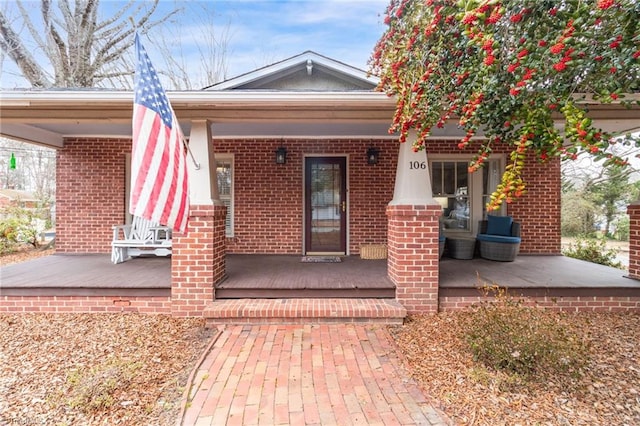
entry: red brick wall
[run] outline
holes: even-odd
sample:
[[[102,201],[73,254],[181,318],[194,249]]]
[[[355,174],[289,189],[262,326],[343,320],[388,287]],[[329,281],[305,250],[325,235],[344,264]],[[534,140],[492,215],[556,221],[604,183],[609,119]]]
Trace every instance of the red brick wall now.
[[[223,279],[226,271],[226,261],[224,245],[226,206],[191,206],[189,228],[188,234],[174,233],[172,268],[172,312],[174,316],[201,316],[206,305],[215,299],[215,291],[214,286]]]
[[[392,199],[397,157],[397,147],[395,142],[388,140],[290,140],[271,139],[250,140],[214,140],[214,151],[218,153],[234,153],[235,205],[234,238],[227,240],[228,253],[256,253],[301,254],[303,247],[303,164],[305,155],[323,154],[330,155],[348,155],[349,191],[349,253],[358,254],[362,244],[386,243],[387,221],[385,214],[386,205]],[[370,145],[380,149],[379,163],[375,165],[367,165],[365,152]],[[274,164],[274,151],[281,145],[287,148],[287,163],[283,165]]]
[[[594,297],[584,297],[528,297],[524,299],[527,305],[535,306],[547,309],[568,312],[636,312],[640,310],[640,297],[606,297],[602,296]],[[439,306],[440,311],[451,311],[467,309],[473,305],[493,299],[487,298],[480,296],[469,296],[465,297],[440,297]]]
[[[131,151],[131,141],[127,139],[66,139],[64,148],[57,151],[56,208],[56,251],[62,253],[104,253],[111,252],[112,226],[124,223],[125,217],[125,154]]]
[[[234,154],[235,189],[235,236],[227,241],[229,253],[301,254],[303,244],[303,159],[305,155],[324,154],[349,155],[349,253],[358,254],[361,245],[386,243],[387,223],[385,209],[393,194],[398,148],[393,140],[333,140],[329,139],[291,140],[273,139],[221,140],[215,139],[213,151]],[[64,148],[58,151],[57,206],[57,251],[64,253],[109,253],[113,225],[125,222],[125,156],[130,150],[130,139],[66,139]],[[522,224],[523,243],[520,250],[524,254],[560,254],[560,165],[558,160],[545,164],[529,163],[525,176],[528,186],[527,194],[509,206],[508,213]],[[458,149],[456,141],[430,141],[427,148],[429,153],[474,153],[476,148]],[[381,150],[378,165],[368,165],[364,156],[369,145]],[[280,144],[288,149],[287,165],[275,165],[274,152]],[[494,146],[494,153],[509,152],[505,146]]]
[[[388,276],[396,287],[396,298],[409,313],[435,313],[438,309],[439,270],[438,236],[439,232],[439,218],[441,214],[440,206],[389,205],[386,211],[389,220],[388,241]]]
[[[0,300],[0,312],[15,313],[19,312],[80,313],[110,313],[131,312],[151,314],[171,314],[171,299],[167,297],[143,297],[139,296],[131,297],[95,296],[2,296]]]
[[[31,312],[52,313],[103,313],[135,312],[149,314],[172,314],[172,302],[170,297],[131,297],[89,296],[0,296],[0,312],[9,313]],[[585,312],[589,311],[612,312],[624,311],[635,312],[640,311],[640,298],[634,297],[564,297],[556,298],[541,297],[527,299],[528,303],[549,309],[571,312]],[[439,311],[448,311],[468,309],[472,305],[488,300],[479,296],[471,297],[439,297]]]
[[[640,204],[630,204],[627,208],[627,213],[630,218],[629,251],[629,267],[628,269],[630,278],[640,279]]]
[[[508,211],[513,217],[521,223],[522,242],[520,252],[524,254],[561,254],[561,186],[560,159],[557,158],[547,163],[543,164],[534,160],[529,162],[525,170],[524,179],[527,184],[527,191],[523,197],[509,206]]]

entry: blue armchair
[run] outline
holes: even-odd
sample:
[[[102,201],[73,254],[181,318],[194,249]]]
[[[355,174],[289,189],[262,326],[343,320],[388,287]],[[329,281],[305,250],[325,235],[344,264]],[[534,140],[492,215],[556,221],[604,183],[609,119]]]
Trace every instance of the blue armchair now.
[[[508,216],[495,216],[489,215],[487,219],[480,221],[479,232],[476,239],[479,243],[480,256],[485,259],[505,262],[514,261],[519,252],[520,245],[521,241],[520,226],[519,222],[514,222],[512,217]]]

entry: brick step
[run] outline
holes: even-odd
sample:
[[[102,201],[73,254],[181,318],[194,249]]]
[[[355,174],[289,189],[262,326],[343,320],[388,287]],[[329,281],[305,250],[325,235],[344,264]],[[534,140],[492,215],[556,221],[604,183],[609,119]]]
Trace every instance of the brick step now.
[[[372,298],[388,298],[395,299],[395,287],[381,288],[324,288],[320,289],[310,288],[259,288],[255,287],[251,288],[226,288],[220,287],[215,290],[216,299],[247,299],[245,298],[260,299],[321,298],[332,298],[330,299],[343,298],[363,299]]]
[[[406,309],[398,302],[392,299],[316,298],[297,298],[293,299],[247,299],[217,300],[208,304],[203,313],[209,327],[221,324],[287,324],[310,323],[340,323],[345,322],[397,324],[402,324],[407,314]]]

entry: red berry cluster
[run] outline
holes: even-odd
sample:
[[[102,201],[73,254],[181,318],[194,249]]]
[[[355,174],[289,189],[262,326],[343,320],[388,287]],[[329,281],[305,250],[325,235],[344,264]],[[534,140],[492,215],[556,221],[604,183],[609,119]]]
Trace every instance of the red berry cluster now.
[[[552,54],[557,55],[564,52],[562,59],[554,64],[553,67],[557,72],[563,72],[567,67],[567,63],[572,59],[572,55],[576,49],[570,48],[566,49],[565,41],[573,35],[575,28],[573,24],[573,20],[569,20],[566,28],[555,44],[549,49]]]
[[[615,1],[613,0],[598,0],[596,7],[602,10],[605,10],[611,7],[615,4]]]

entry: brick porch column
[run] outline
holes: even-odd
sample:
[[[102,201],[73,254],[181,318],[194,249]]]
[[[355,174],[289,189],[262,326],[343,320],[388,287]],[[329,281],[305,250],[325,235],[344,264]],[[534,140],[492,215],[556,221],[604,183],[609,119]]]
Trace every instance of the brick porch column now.
[[[197,167],[190,155],[187,160],[189,179],[190,213],[187,234],[173,234],[171,299],[172,303],[172,315],[177,316],[202,316],[205,306],[215,298],[215,285],[226,275],[226,246],[225,231],[226,207],[220,202],[217,185],[216,164],[211,135],[211,123],[207,120],[192,120],[189,147],[197,163]]]
[[[441,205],[390,205],[387,207],[388,225],[388,276],[396,286],[396,299],[406,308],[408,313],[436,313],[438,309],[439,269],[439,218],[441,214]]]
[[[173,234],[173,247],[171,267],[171,290],[172,316],[201,316],[206,305],[215,299],[215,290],[214,286],[224,278],[226,269],[225,232],[226,206],[220,205],[190,206],[190,219],[187,234]]]
[[[439,218],[442,213],[442,208],[433,198],[426,151],[414,152],[410,141],[400,144],[394,193],[394,197],[387,207],[388,225],[388,276],[396,286],[396,299],[406,308],[408,313],[436,313],[438,309],[439,269]]]
[[[627,213],[630,217],[629,249],[629,263],[628,278],[640,279],[640,200],[639,200],[627,206]]]

